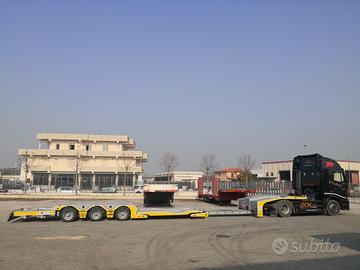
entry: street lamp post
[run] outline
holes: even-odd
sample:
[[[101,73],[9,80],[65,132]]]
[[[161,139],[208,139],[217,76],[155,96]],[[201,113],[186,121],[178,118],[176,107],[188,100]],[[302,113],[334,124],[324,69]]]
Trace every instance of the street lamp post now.
[[[350,162],[350,155],[348,151],[347,153],[348,169],[348,191],[349,195],[351,191],[351,177]]]

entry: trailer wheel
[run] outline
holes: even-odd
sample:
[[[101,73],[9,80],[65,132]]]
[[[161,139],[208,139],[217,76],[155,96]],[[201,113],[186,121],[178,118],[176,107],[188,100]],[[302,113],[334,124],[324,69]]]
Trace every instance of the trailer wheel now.
[[[115,211],[115,219],[119,220],[117,221],[122,221],[129,220],[130,218],[130,213],[131,215],[129,208],[124,206],[119,208]]]
[[[90,209],[88,215],[89,220],[94,222],[101,221],[105,219],[105,212],[103,208],[99,207],[94,207]]]
[[[278,216],[279,215],[281,217],[290,217],[292,215],[293,211],[293,206],[291,202],[285,200],[277,203]]]
[[[334,216],[338,215],[340,211],[340,207],[339,203],[335,200],[330,200],[327,202],[326,209],[326,213],[330,216]]]
[[[78,215],[78,214],[77,210],[72,207],[65,207],[60,213],[60,217],[63,222],[72,222],[76,220]]]
[[[277,217],[279,215],[278,211],[278,207],[269,207],[269,216],[272,217]]]

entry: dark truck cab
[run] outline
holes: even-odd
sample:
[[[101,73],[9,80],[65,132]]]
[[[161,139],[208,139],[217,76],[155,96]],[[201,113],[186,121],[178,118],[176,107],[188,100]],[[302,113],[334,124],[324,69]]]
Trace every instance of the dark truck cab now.
[[[348,182],[345,176],[344,171],[336,161],[329,158],[324,157],[319,154],[315,154],[311,155],[301,155],[294,158],[293,163],[293,183],[294,195],[299,196],[304,195],[308,198],[307,202],[302,201],[298,203],[294,202],[295,212],[299,213],[315,211],[322,211],[327,214],[332,215],[337,215],[340,210],[349,210],[348,189]]]

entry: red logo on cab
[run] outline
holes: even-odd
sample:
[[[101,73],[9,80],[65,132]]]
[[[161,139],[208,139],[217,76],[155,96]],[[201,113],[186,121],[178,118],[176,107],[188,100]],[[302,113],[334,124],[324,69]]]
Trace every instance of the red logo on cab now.
[[[334,167],[334,163],[332,162],[327,162],[325,163],[326,167],[330,168]]]

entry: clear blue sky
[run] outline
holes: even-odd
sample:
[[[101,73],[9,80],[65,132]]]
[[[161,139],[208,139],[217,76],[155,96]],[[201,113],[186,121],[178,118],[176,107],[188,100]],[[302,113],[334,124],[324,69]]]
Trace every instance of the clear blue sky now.
[[[220,166],[235,166],[237,157],[245,153],[251,153],[257,161],[287,159],[303,152],[302,145],[308,144],[308,152],[319,152],[337,159],[345,159],[348,151],[351,158],[360,160],[360,1],[42,1],[0,1],[0,119],[1,123],[0,142],[0,168],[13,165],[17,157],[17,148],[36,146],[36,132],[57,132],[115,134],[127,134],[135,138],[139,149],[150,153],[150,159],[145,168],[148,173],[158,170],[160,154],[170,151],[178,154],[181,164],[179,169],[197,169],[201,155],[207,153],[215,154]]]

